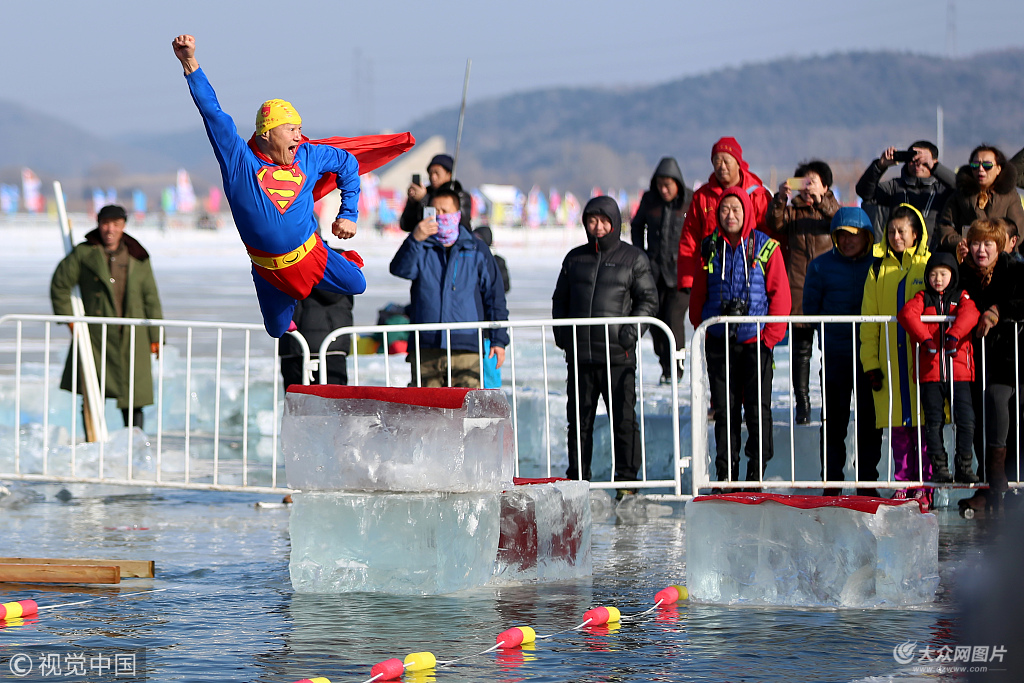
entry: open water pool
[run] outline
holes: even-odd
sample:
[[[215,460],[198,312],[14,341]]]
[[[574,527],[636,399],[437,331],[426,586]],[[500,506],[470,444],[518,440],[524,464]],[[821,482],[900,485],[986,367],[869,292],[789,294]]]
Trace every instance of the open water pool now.
[[[101,595],[110,598],[41,613],[40,618],[0,628],[0,654],[10,655],[22,648],[59,644],[91,649],[143,648],[150,681],[252,681],[284,683],[318,675],[337,681],[366,681],[374,663],[426,649],[443,661],[481,652],[507,627],[529,625],[542,635],[573,628],[591,606],[615,605],[627,616],[651,607],[654,594],[666,585],[686,582],[685,522],[679,505],[670,516],[647,518],[611,514],[595,516],[592,536],[594,571],[592,579],[526,586],[480,589],[447,596],[403,597],[370,594],[306,595],[292,593],[288,573],[288,510],[255,508],[258,497],[246,494],[69,486],[75,497],[64,503],[55,498],[60,484],[27,486],[40,497],[17,508],[0,508],[0,555],[9,556],[156,560],[155,579],[127,579],[115,588],[84,588],[2,585],[0,602],[30,598],[45,606]],[[427,674],[406,675],[405,681],[813,681],[960,680],[895,662],[894,647],[909,640],[936,649],[961,643],[953,594],[957,571],[991,542],[992,526],[942,510],[939,514],[941,586],[935,605],[915,610],[818,610],[710,607],[680,603],[614,629],[599,627],[564,633],[537,643],[534,649],[484,654]],[[132,596],[128,594],[160,587],[167,591]],[[7,671],[0,671],[0,680],[14,680]]]

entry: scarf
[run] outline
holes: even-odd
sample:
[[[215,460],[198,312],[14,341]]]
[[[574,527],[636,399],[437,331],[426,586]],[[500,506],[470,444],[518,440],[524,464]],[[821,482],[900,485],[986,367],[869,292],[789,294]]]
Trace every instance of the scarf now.
[[[962,265],[965,266],[977,276],[982,289],[987,288],[991,281],[998,259],[995,260],[990,267],[983,269],[976,264],[968,253]]]
[[[452,213],[437,215],[436,220],[438,227],[437,238],[443,246],[448,247],[453,245],[458,240],[461,217],[461,211],[457,211]]]

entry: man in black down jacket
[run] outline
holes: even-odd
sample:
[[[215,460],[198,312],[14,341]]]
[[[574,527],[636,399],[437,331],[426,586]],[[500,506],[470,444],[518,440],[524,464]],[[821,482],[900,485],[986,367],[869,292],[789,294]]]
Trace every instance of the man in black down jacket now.
[[[309,346],[312,359],[316,359],[321,344],[330,332],[338,328],[353,325],[353,296],[329,291],[314,287],[306,299],[298,301],[293,316],[297,331],[303,335]],[[290,334],[286,334],[280,339],[281,371],[285,387],[302,383],[302,351],[298,341]],[[348,335],[343,335],[332,342],[327,352],[327,384],[347,384],[347,358],[352,338]],[[318,370],[313,373],[312,384],[320,384],[320,374]]]
[[[572,327],[554,327],[555,344],[565,352],[568,366],[567,395],[569,479],[590,479],[593,442],[592,433],[598,398],[603,397],[611,417],[614,435],[613,451],[615,480],[636,480],[640,461],[640,436],[635,411],[635,377],[638,330],[636,325],[609,325],[607,347],[604,326],[577,328],[575,350]],[[621,220],[619,208],[613,198],[602,196],[590,200],[583,211],[583,223],[587,230],[588,244],[572,249],[564,259],[553,296],[552,318],[652,316],[658,309],[658,296],[648,259],[641,249],[620,242]],[[607,395],[610,382],[612,396]]]
[[[675,338],[675,349],[671,348],[667,336],[658,328],[651,328],[652,340],[662,368],[661,383],[670,383],[673,352],[682,348],[685,342],[685,323],[690,293],[690,288],[678,289],[677,263],[682,226],[694,193],[687,188],[677,162],[673,157],[664,157],[659,163],[651,179],[650,190],[644,193],[637,211],[631,222],[631,240],[633,245],[645,250],[650,262],[652,273],[657,289],[659,304],[656,316],[670,327]],[[682,361],[678,368],[678,377],[682,376]],[[646,248],[644,239],[646,229]]]
[[[882,178],[889,168],[897,164],[894,157],[897,151],[895,147],[890,147],[883,151],[879,158],[874,160],[863,173],[854,189],[864,202],[877,206],[882,212],[869,212],[875,227],[876,238],[884,238],[884,224],[888,217],[888,212],[903,203],[910,204],[919,210],[924,218],[934,253],[936,245],[936,222],[946,203],[955,190],[955,173],[938,161],[938,147],[926,140],[918,140],[906,150],[914,154],[914,159],[905,163],[898,177],[883,181]]]

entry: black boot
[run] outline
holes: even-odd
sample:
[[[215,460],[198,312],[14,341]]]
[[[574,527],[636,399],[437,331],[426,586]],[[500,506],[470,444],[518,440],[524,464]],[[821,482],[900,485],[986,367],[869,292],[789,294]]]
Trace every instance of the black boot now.
[[[947,455],[944,450],[934,453],[929,449],[928,455],[932,465],[932,481],[938,483],[949,483],[953,481],[953,477],[948,468],[948,460]]]
[[[732,471],[732,476],[730,478],[728,469],[721,463],[716,463],[716,469],[717,481],[723,482],[739,480],[740,461],[737,458],[732,464],[731,473]]]
[[[810,361],[813,349],[813,329],[798,328],[794,327],[792,341],[792,364],[791,368],[796,405],[795,410],[795,419],[797,424],[802,425],[810,424],[811,419],[811,410],[809,392],[810,370]],[[807,332],[811,332],[809,339]]]
[[[756,482],[763,481],[763,476],[768,464],[766,460],[761,463],[761,471],[759,475],[758,470],[758,462],[753,459],[748,459],[747,466],[746,476],[745,480],[748,482]],[[760,487],[749,487],[743,490],[754,492],[761,491]]]
[[[990,510],[997,511],[1001,510],[1003,494],[1008,490],[1008,481],[1005,469],[1006,447],[1000,448],[989,448],[987,458],[989,490],[988,502]]]
[[[976,484],[980,482],[979,478],[972,468],[972,455],[970,451],[965,454],[957,453],[955,459],[955,472],[954,481],[958,483],[969,484]]]

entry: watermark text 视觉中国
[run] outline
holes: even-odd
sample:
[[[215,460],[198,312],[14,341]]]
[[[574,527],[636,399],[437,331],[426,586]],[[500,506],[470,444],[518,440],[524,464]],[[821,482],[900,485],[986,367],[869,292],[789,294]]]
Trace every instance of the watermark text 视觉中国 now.
[[[75,681],[145,681],[145,657],[143,649],[114,648],[113,649],[47,646],[13,648],[0,655],[0,680],[45,681],[52,680]]]

